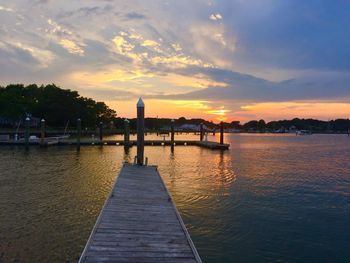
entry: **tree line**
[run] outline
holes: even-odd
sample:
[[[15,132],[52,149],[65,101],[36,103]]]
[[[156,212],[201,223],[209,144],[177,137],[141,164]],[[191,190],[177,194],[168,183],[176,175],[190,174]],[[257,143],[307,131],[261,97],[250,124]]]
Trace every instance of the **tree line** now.
[[[77,119],[82,118],[83,126],[92,128],[103,122],[105,127],[117,128],[122,129],[124,126],[124,118],[117,117],[116,111],[110,108],[103,102],[97,102],[93,99],[80,96],[78,92],[67,89],[62,89],[54,84],[44,85],[39,86],[35,84],[25,86],[22,84],[11,84],[4,87],[0,86],[0,127],[9,127],[16,126],[21,121],[22,125],[25,117],[30,117],[39,119],[44,118],[48,126],[57,128],[66,126],[68,121],[70,127],[75,127]],[[253,120],[243,124],[238,121],[228,122],[224,122],[224,128],[238,129],[242,131],[251,131],[266,132],[270,131],[295,129],[300,130],[311,130],[314,132],[346,132],[350,127],[350,119],[339,119],[328,121],[295,118],[291,120],[282,120],[267,122],[263,120]],[[148,130],[160,130],[171,126],[171,118],[145,118],[145,125]],[[219,129],[219,125],[201,118],[189,119],[182,117],[175,120],[175,126],[180,126],[186,124],[198,125],[202,123],[209,129]],[[130,119],[130,128],[136,131],[136,119]]]
[[[44,85],[39,86],[35,84],[25,86],[22,84],[11,84],[4,87],[0,86],[0,117],[4,126],[16,125],[19,121],[23,121],[26,117],[45,119],[48,126],[57,127],[64,127],[69,120],[70,126],[75,126],[78,118],[81,118],[86,126],[92,127],[101,121],[105,123],[112,121],[116,118],[116,112],[108,107],[104,102],[97,102],[93,99],[80,96],[77,91],[73,91],[68,89],[62,89],[54,84]]]
[[[241,125],[239,121],[235,121],[231,123],[226,125],[240,130],[247,131],[258,131],[262,132],[267,131],[274,131],[278,130],[282,131],[287,130],[310,130],[313,132],[347,132],[350,127],[350,119],[339,119],[327,121],[312,119],[305,119],[295,118],[291,120],[284,120],[272,121],[267,123],[263,120],[253,120]]]

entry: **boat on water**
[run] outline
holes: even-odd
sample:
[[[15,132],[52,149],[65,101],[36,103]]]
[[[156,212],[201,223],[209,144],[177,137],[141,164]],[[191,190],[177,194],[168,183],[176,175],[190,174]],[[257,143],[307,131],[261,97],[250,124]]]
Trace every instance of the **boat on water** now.
[[[68,134],[66,135],[60,135],[56,136],[46,137],[44,139],[45,142],[51,142],[55,141],[58,142],[63,139],[67,139],[71,136]],[[40,138],[35,135],[30,135],[28,140],[30,141],[28,142],[40,142]],[[21,142],[25,141],[25,139],[24,137],[20,138],[18,138],[18,134],[16,137],[15,135],[15,141],[17,141]]]
[[[296,133],[296,135],[312,135],[312,132],[309,130],[298,130]]]

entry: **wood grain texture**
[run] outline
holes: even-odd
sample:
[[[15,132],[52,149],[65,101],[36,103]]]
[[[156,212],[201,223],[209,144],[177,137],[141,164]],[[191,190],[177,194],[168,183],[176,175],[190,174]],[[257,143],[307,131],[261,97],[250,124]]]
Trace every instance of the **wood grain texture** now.
[[[169,263],[182,262],[202,262],[167,189],[158,172],[156,167],[124,164],[118,177],[117,182],[113,188],[101,212],[79,261],[80,263],[95,262],[165,262]]]

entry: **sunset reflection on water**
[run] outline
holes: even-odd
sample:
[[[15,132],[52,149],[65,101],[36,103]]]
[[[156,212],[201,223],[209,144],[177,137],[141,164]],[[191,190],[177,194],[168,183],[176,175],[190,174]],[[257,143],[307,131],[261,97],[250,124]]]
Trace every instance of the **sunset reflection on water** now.
[[[175,146],[173,152],[170,147],[157,146],[144,148],[150,164],[159,166],[160,173],[173,197],[204,262],[228,262],[233,260],[246,262],[293,261],[303,262],[316,261],[349,261],[350,228],[347,223],[350,209],[350,164],[349,160],[350,140],[347,136],[321,135],[304,136],[286,135],[233,135],[225,134],[225,141],[231,144],[230,151],[215,151],[189,146]],[[78,154],[74,147],[31,148],[27,154],[22,148],[4,147],[0,149],[1,160],[0,167],[0,261],[63,262],[75,262],[80,255],[100,210],[115,180],[123,160],[133,161],[136,151],[135,146],[126,154],[123,147],[105,146],[85,146]],[[207,136],[209,140],[219,140],[219,134]],[[189,138],[194,135],[177,135],[178,140],[181,136]]]

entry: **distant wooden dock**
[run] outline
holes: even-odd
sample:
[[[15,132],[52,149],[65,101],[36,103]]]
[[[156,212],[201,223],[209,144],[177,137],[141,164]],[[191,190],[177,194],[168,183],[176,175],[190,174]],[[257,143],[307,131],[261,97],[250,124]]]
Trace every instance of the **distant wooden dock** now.
[[[170,145],[179,146],[179,145],[196,146],[215,150],[225,150],[229,149],[230,144],[221,144],[217,142],[208,141],[190,140],[175,140],[173,144],[171,140],[146,140],[144,143],[145,146],[172,146]],[[101,141],[97,139],[94,140],[90,139],[81,139],[80,144],[82,146],[104,145],[109,146],[123,146],[126,142],[123,140],[103,140]],[[45,146],[56,145],[76,145],[77,143],[75,139],[65,139],[61,140],[53,141],[55,140],[49,140],[45,141]],[[0,145],[23,145],[26,143],[23,141],[0,141]],[[128,146],[134,146],[138,143],[134,140],[130,140],[128,143]],[[39,141],[35,142],[29,142],[30,145],[40,145]]]
[[[97,262],[165,262],[170,263],[181,262],[185,263],[194,262],[202,262],[193,243],[179,214],[158,172],[156,167],[124,164],[113,188],[99,216],[79,261],[80,263]]]

